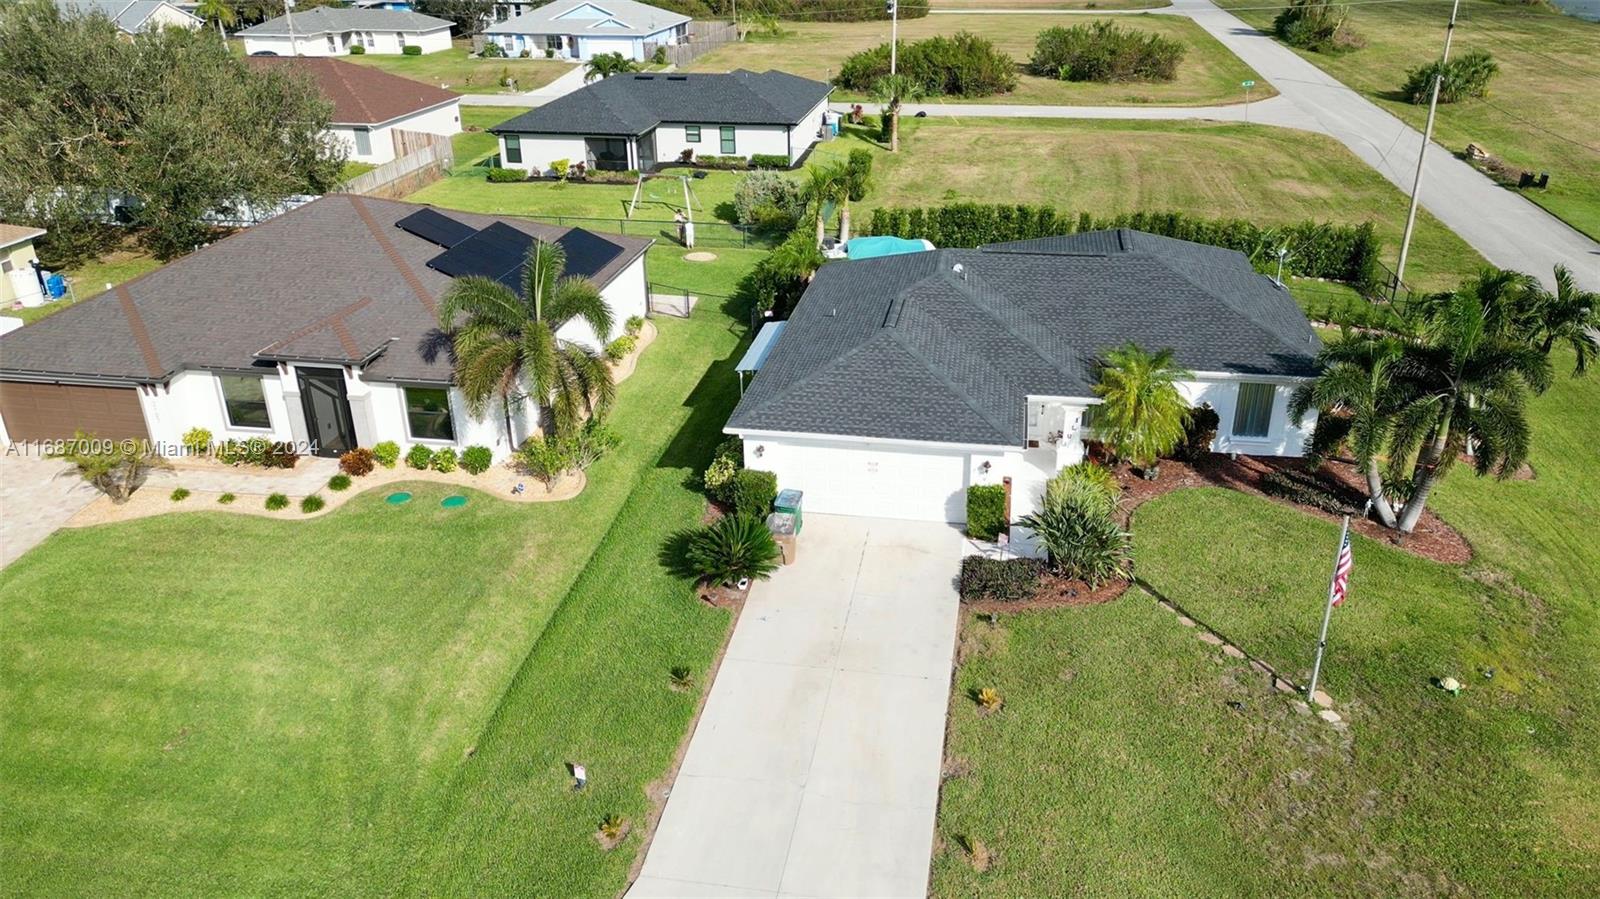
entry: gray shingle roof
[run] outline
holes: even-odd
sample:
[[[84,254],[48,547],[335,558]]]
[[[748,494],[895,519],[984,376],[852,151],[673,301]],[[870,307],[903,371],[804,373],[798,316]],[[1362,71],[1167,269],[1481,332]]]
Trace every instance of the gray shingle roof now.
[[[797,124],[831,92],[828,84],[777,71],[758,73],[738,70],[722,74],[640,74],[611,76],[490,128],[493,133],[556,133],[598,135],[641,135],[663,122],[787,125]]]
[[[65,15],[103,15],[113,21],[120,30],[132,34],[141,33],[149,18],[164,4],[165,0],[55,0],[57,6]],[[184,11],[174,6],[180,13]]]
[[[1024,440],[1027,395],[1092,397],[1096,361],[1105,351],[1131,340],[1151,349],[1172,348],[1180,364],[1192,370],[1280,376],[1313,376],[1320,343],[1296,303],[1236,252],[1130,231],[1109,231],[960,250],[954,249],[827,264],[820,270],[727,425],[733,429],[813,433],[1018,447]]]
[[[0,338],[0,374],[29,378],[72,377],[158,382],[184,369],[247,370],[273,358],[301,359],[358,364],[380,353],[364,370],[373,379],[447,383],[452,375],[448,358],[426,351],[436,330],[436,300],[453,279],[427,266],[444,248],[396,227],[396,222],[426,206],[346,195],[331,195],[240,232],[123,285]],[[554,242],[573,230],[514,219],[440,210],[476,230],[500,222],[536,237]],[[651,240],[600,234],[619,250],[596,274],[593,279],[603,287],[649,247]],[[148,334],[149,346],[143,345],[140,330]]]
[[[691,17],[630,0],[556,0],[556,1],[494,24],[484,30],[489,34],[564,34],[611,36],[647,36],[692,21]],[[618,24],[601,28],[598,24],[609,20],[601,18],[558,18],[582,6],[591,6],[602,11]]]
[[[293,14],[294,34],[301,37],[314,36],[330,32],[354,31],[427,32],[452,26],[450,21],[409,11],[336,7],[324,6]],[[290,36],[288,16],[279,16],[238,32],[237,36]]]

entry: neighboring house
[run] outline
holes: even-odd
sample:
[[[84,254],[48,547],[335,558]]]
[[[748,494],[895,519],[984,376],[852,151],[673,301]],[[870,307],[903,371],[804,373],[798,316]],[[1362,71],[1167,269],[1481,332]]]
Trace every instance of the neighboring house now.
[[[631,0],[556,0],[498,22],[484,29],[485,40],[499,44],[508,55],[552,56],[585,61],[597,54],[617,53],[636,61],[646,61],[650,52],[645,45],[674,45],[686,40],[690,17]]]
[[[500,137],[501,166],[542,172],[561,159],[609,170],[649,170],[659,163],[676,163],[687,150],[698,156],[750,156],[758,154],[785,156],[793,163],[801,159],[821,135],[830,85],[778,71],[760,73],[738,70],[724,74],[625,74],[603,79],[489,129]]]
[[[247,57],[247,63],[258,70],[301,72],[312,78],[334,107],[329,132],[346,148],[350,160],[379,165],[415,150],[415,134],[455,135],[462,132],[458,94],[386,72],[380,69],[329,58]]]
[[[193,30],[200,28],[204,24],[201,19],[168,0],[54,0],[64,16],[89,15],[102,15],[112,20],[120,32],[127,35],[136,35],[153,29],[170,26]]]
[[[254,437],[317,442],[322,456],[387,440],[435,447],[485,445],[503,458],[535,429],[538,411],[530,401],[514,413],[511,434],[498,404],[481,418],[471,416],[453,382],[450,354],[435,321],[438,301],[455,276],[481,274],[516,284],[526,249],[535,237],[563,245],[569,274],[588,276],[599,286],[613,314],[614,333],[596,336],[583,322],[568,323],[558,336],[598,348],[621,333],[627,317],[646,314],[645,253],[652,241],[451,211],[336,193],[240,232],[0,339],[0,440],[21,441],[69,437],[78,429],[108,438],[146,437],[172,448],[191,427],[207,428],[217,440]]]
[[[0,223],[0,310],[19,302],[27,306],[40,305],[44,295],[37,268],[38,260],[33,244],[34,240],[46,233],[45,229]]]
[[[805,511],[952,522],[965,520],[965,489],[972,484],[1011,484],[1011,520],[1037,510],[1044,482],[1062,467],[1083,459],[1086,415],[1092,423],[1098,357],[1131,340],[1151,351],[1169,347],[1194,377],[1180,386],[1190,404],[1208,403],[1221,417],[1213,451],[1298,457],[1315,421],[1294,424],[1286,411],[1293,389],[1317,373],[1318,338],[1288,292],[1254,271],[1241,253],[1122,229],[993,245],[974,250],[942,250],[823,265],[728,422],[726,432],[743,437],[746,466],[776,472],[779,487],[801,489]]]
[[[238,32],[235,37],[242,38],[246,55],[309,56],[344,56],[355,46],[361,46],[367,54],[400,54],[405,46],[418,46],[424,54],[451,49],[450,21],[409,11],[324,6],[271,19]]]

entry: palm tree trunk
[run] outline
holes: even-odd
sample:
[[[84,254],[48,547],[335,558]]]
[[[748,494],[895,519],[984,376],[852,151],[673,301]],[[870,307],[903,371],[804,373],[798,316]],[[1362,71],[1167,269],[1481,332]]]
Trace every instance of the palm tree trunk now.
[[[822,247],[825,239],[825,207],[824,202],[820,196],[817,198],[816,225],[816,244],[818,248]]]
[[[1377,459],[1368,459],[1365,472],[1369,493],[1375,510],[1381,523],[1384,527],[1392,529],[1396,527],[1396,516],[1392,506],[1384,493],[1381,475]]]
[[[517,448],[517,441],[515,435],[511,413],[509,394],[506,392],[502,392],[502,406],[505,423],[507,430],[508,446],[514,452]]]
[[[226,40],[226,37],[220,17],[214,21],[220,39]]]
[[[900,104],[898,98],[890,103],[891,127],[891,152],[897,153],[899,146],[899,118]]]
[[[839,234],[839,242],[842,244],[849,240],[850,228],[850,210],[848,197],[846,197],[841,204]]]
[[[1426,505],[1426,501],[1438,479],[1440,468],[1438,463],[1447,448],[1453,420],[1454,402],[1453,396],[1448,402],[1437,426],[1434,439],[1417,462],[1417,467],[1422,473],[1422,479],[1406,502],[1398,523],[1398,529],[1403,535],[1412,533]]]

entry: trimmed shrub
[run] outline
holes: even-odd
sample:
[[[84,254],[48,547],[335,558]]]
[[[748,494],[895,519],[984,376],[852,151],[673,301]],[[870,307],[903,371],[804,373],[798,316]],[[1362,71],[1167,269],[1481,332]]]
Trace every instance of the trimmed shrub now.
[[[230,440],[218,446],[216,452],[218,460],[230,465],[254,465],[260,467],[290,469],[296,465],[299,456],[290,443],[269,441],[265,438],[252,438],[244,441]]]
[[[1290,0],[1290,5],[1282,9],[1274,19],[1273,28],[1276,36],[1291,46],[1311,51],[1328,53],[1358,48],[1364,44],[1363,40],[1347,23],[1349,6],[1334,3],[1329,0]]]
[[[383,441],[376,444],[372,449],[374,459],[383,467],[391,469],[395,467],[400,457],[400,447],[395,441]]]
[[[553,490],[554,483],[564,474],[585,469],[621,444],[620,438],[610,428],[592,419],[576,433],[559,438],[549,433],[526,440],[517,453],[518,462],[526,471],[545,484],[547,491]]]
[[[1473,50],[1450,60],[1443,67],[1444,78],[1440,87],[1439,103],[1444,104],[1469,99],[1483,98],[1487,95],[1489,82],[1498,71],[1498,65],[1487,51]],[[1441,67],[1438,60],[1410,71],[1401,91],[1411,104],[1426,104],[1430,102],[1435,78]]]
[[[728,585],[735,584],[740,578],[765,579],[778,567],[779,549],[772,535],[761,518],[750,514],[735,514],[720,519],[692,536],[687,549],[688,561],[694,573],[707,582]]]
[[[191,455],[203,456],[210,452],[213,437],[212,432],[204,428],[196,427],[188,430],[181,436],[181,445]]]
[[[786,233],[794,228],[804,214],[806,203],[804,189],[796,179],[771,171],[756,171],[740,177],[734,192],[735,219],[740,223],[755,226],[766,231]]]
[[[411,447],[405,457],[407,465],[413,469],[424,470],[429,468],[433,459],[433,451],[424,445],[416,444]]]
[[[1039,33],[1034,53],[1029,62],[1029,71],[1034,75],[1068,81],[1088,81],[1105,83],[1136,81],[1172,81],[1187,48],[1178,41],[1106,20],[1096,22],[1068,27],[1054,26]]]
[[[233,503],[237,498],[235,494],[228,492],[220,495],[216,501],[220,504],[227,505]]]
[[[489,168],[486,173],[487,181],[491,183],[509,183],[522,182],[528,180],[528,173],[520,169],[512,168]]]
[[[356,477],[364,476],[371,473],[375,467],[376,460],[374,450],[358,447],[340,455],[339,466],[343,473]]]
[[[474,445],[466,448],[461,454],[460,465],[462,469],[475,476],[481,474],[489,469],[493,462],[492,452],[489,448],[479,445]]]
[[[458,464],[458,457],[456,452],[453,448],[445,447],[435,452],[430,463],[432,470],[442,473],[449,473],[454,471]]]
[[[1095,505],[1109,513],[1114,512],[1121,495],[1121,486],[1110,469],[1092,461],[1086,460],[1073,465],[1064,467],[1045,484],[1044,503],[1047,507],[1079,502]]]
[[[710,462],[704,472],[702,478],[707,494],[713,499],[725,505],[731,505],[733,501],[732,485],[737,474],[743,466],[743,443],[739,437],[727,437],[716,449]]]
[[[1117,523],[1110,512],[1093,497],[1090,491],[1080,489],[1064,493],[1055,505],[1047,504],[1037,513],[1023,517],[1018,523],[1030,529],[1049,554],[1050,565],[1065,576],[1084,581],[1093,588],[1109,580],[1129,578],[1131,571],[1131,551],[1128,534]]]
[[[350,47],[348,51],[349,55],[364,55],[366,52],[365,47],[359,44],[355,44]]]
[[[789,157],[783,154],[751,154],[749,163],[751,168],[760,170],[783,169],[788,169],[791,164]]]
[[[422,55],[422,48],[417,45],[407,45],[402,47],[402,54],[408,56],[418,56]],[[486,44],[486,48],[489,46],[496,46],[491,44]],[[504,56],[503,49],[499,55]]]
[[[351,476],[347,474],[341,473],[333,476],[329,479],[328,484],[329,489],[336,492],[341,492],[347,490],[352,484]]]
[[[612,362],[620,362],[632,352],[637,344],[636,338],[630,335],[624,334],[612,341],[605,347],[604,354],[607,359]]]
[[[1037,592],[1044,567],[1039,560],[1027,558],[996,559],[978,555],[963,558],[958,581],[958,592],[962,602],[994,601],[1015,602],[1031,599]]]
[[[965,533],[975,539],[994,541],[1007,526],[1005,511],[1006,494],[1004,485],[972,485],[967,488],[966,503],[967,524]]]
[[[1220,424],[1220,418],[1217,412],[1207,403],[1192,409],[1186,422],[1182,441],[1176,448],[1174,454],[1176,458],[1191,463],[1201,460],[1211,452],[1211,446]]]
[[[736,513],[756,515],[763,518],[771,512],[777,495],[777,478],[774,472],[755,469],[740,469],[733,478],[731,485],[732,504]]]
[[[325,507],[326,502],[320,495],[312,494],[303,498],[300,503],[300,509],[302,513],[309,514],[319,511]]]
[[[927,94],[967,97],[981,97],[1012,91],[1017,85],[1016,63],[1011,57],[997,50],[990,40],[962,30],[952,36],[940,35],[911,43],[899,42],[898,72],[916,80]],[[853,54],[842,63],[833,83],[843,89],[869,93],[881,78],[889,74],[890,46],[885,44]]]
[[[182,487],[178,487],[171,492],[170,497],[171,502],[181,502],[187,499],[192,494],[189,489]]]
[[[625,333],[632,336],[638,336],[642,331],[644,324],[644,318],[636,315],[627,318],[624,324]]]
[[[695,164],[701,168],[722,169],[743,169],[750,168],[750,161],[743,156],[731,155],[727,156],[717,155],[700,155],[695,158]]]
[[[658,45],[652,55],[651,60],[653,64],[660,65],[665,65],[668,61],[667,53],[664,45]]]
[[[275,493],[268,496],[265,501],[265,508],[269,511],[278,511],[289,507],[289,499],[286,495],[279,493]]]
[[[506,54],[503,47],[499,44],[492,41],[486,40],[479,53],[479,58],[504,58]]]

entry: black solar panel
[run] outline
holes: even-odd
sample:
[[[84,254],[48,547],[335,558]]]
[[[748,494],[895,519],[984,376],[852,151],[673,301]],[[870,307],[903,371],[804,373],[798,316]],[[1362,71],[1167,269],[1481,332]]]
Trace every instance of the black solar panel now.
[[[587,277],[593,277],[623,252],[621,247],[583,229],[573,228],[556,241],[566,252],[566,274]]]
[[[534,240],[532,236],[503,223],[497,222],[472,234],[428,262],[427,266],[451,277],[480,276],[496,280],[521,293],[522,268]],[[621,247],[582,229],[572,229],[556,241],[566,253],[565,274],[592,278],[623,251]]]
[[[396,226],[414,235],[449,249],[474,235],[477,229],[430,209],[422,209],[396,222]]]

